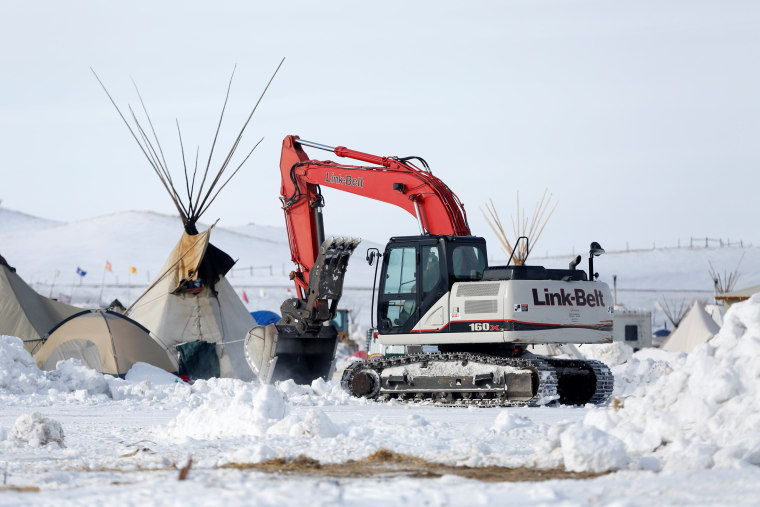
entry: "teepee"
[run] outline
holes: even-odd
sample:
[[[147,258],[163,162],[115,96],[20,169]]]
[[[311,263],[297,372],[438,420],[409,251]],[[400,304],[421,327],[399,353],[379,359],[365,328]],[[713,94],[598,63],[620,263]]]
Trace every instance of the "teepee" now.
[[[716,323],[699,302],[695,301],[691,308],[676,328],[663,343],[661,348],[671,352],[682,352],[689,353],[698,345],[706,342],[712,338],[720,329]]]
[[[250,380],[254,378],[253,372],[246,362],[243,345],[247,332],[257,324],[241,301],[225,276],[235,262],[230,256],[209,242],[212,227],[200,233],[196,226],[199,219],[214,201],[220,192],[248,159],[261,141],[257,143],[222,183],[222,177],[229,167],[245,130],[265,93],[280,67],[278,66],[252,110],[215,175],[208,174],[230,91],[231,79],[205,168],[197,188],[198,156],[191,177],[188,172],[182,138],[178,125],[179,140],[184,168],[184,190],[187,198],[181,197],[173,181],[161,146],[141,97],[140,103],[151,130],[144,130],[130,106],[134,128],[126,119],[105,88],[106,93],[172,199],[184,226],[184,231],[158,275],[143,294],[126,310],[129,317],[149,329],[155,338],[178,358],[179,374],[199,378],[219,376]]]
[[[39,294],[25,282],[0,254],[0,335],[8,335],[22,339],[25,349],[32,354],[42,344],[48,332],[65,319],[81,311],[81,309],[45,297]]]

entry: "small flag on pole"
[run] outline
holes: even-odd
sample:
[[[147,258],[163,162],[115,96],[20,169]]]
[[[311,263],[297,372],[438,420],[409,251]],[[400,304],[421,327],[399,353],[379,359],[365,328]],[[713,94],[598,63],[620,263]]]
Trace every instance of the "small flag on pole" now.
[[[80,277],[84,277],[87,273],[79,267],[77,267],[76,272],[76,274],[80,276]]]
[[[105,269],[110,272],[112,272],[112,266],[110,262],[108,261],[106,261],[106,264]]]
[[[243,289],[242,295],[242,299],[245,303],[249,303],[249,301],[245,291]]]
[[[130,266],[129,271],[132,274],[136,274],[137,272],[137,268],[134,266]]]

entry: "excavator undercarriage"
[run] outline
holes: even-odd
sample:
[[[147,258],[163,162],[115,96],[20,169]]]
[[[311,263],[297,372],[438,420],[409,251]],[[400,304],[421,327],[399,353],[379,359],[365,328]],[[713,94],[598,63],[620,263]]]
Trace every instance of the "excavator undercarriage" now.
[[[454,406],[527,406],[544,405],[557,401],[562,404],[604,403],[612,393],[613,378],[607,366],[597,361],[577,361],[542,357],[527,353],[517,357],[494,356],[461,352],[420,354],[382,358],[354,363],[344,370],[341,381],[343,388],[355,396],[383,401],[393,399],[420,402],[425,401]]]

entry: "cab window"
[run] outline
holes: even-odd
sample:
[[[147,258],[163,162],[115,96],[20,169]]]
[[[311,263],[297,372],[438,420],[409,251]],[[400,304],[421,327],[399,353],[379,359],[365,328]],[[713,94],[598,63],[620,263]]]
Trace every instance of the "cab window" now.
[[[459,280],[481,280],[486,266],[486,261],[484,253],[480,248],[472,245],[458,245],[453,249],[452,256],[452,273],[454,277]]]

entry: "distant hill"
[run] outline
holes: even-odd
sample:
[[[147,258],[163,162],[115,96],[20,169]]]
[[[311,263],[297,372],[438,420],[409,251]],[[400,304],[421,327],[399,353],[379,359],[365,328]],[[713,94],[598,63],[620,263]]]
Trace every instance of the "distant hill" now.
[[[11,210],[6,208],[0,207],[0,235],[11,233],[18,231],[25,231],[41,229],[53,227],[62,223],[53,220],[45,219],[26,214],[22,212]]]

